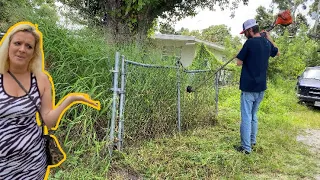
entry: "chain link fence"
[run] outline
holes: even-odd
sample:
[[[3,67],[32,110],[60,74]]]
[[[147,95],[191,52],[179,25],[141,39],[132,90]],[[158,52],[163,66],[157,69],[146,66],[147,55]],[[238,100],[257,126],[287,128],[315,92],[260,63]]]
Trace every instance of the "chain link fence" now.
[[[214,125],[217,121],[219,84],[221,85],[231,83],[225,80],[232,76],[231,71],[221,71],[225,65],[232,61],[231,60],[217,70],[186,70],[181,67],[178,58],[175,66],[168,66],[140,63],[128,60],[117,52],[115,61],[113,87],[114,94],[110,133],[110,140],[114,143],[112,147],[121,150],[124,144],[131,144],[143,139],[155,138],[165,135],[169,135],[201,126]],[[196,87],[193,92],[187,92],[187,86]],[[117,84],[121,84],[119,88]]]
[[[216,102],[215,91],[215,77],[209,79],[208,77],[214,76],[214,72],[210,70],[194,70],[192,71],[183,71],[182,88],[181,105],[182,103],[181,111],[183,119],[182,124],[182,129],[185,130],[190,129],[201,126],[212,124],[216,123],[215,114],[216,116],[215,107]],[[188,86],[193,88],[194,92],[187,92],[187,88]],[[207,81],[206,84],[202,82]]]
[[[135,141],[140,139],[153,138],[162,134],[165,132],[167,133],[174,132],[177,128],[177,87],[176,67],[155,66],[148,64],[142,64],[126,61],[127,65],[126,76],[126,101],[125,106],[126,108],[124,118],[126,123],[125,127],[126,131],[124,138],[126,139]]]

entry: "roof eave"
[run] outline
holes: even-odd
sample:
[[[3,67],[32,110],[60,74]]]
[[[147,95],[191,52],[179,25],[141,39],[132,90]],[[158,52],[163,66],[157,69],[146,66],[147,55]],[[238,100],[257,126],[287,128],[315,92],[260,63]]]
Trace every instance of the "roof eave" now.
[[[191,36],[178,35],[166,34],[156,34],[152,37],[156,39],[166,40],[170,40],[187,41],[193,41],[199,43],[203,43],[208,46],[216,50],[220,51],[224,51],[226,49],[222,46],[220,46],[216,44],[206,41],[201,40],[196,38],[197,37]]]

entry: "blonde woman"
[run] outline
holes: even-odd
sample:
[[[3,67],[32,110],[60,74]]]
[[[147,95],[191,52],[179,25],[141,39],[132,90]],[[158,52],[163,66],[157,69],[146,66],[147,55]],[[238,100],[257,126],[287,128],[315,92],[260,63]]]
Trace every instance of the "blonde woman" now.
[[[33,24],[26,22],[21,22],[11,27],[2,39],[0,49],[0,179],[38,179],[44,179],[47,167],[47,161],[41,127],[38,126],[36,120],[36,107],[24,90],[23,90],[9,73],[12,73],[16,78],[25,88],[38,106],[44,122],[48,128],[54,127],[63,111],[66,108],[76,101],[95,107],[99,106],[97,102],[93,101],[88,97],[84,95],[70,95],[61,102],[59,106],[54,107],[50,80],[44,72],[43,62],[42,41],[42,35]]]

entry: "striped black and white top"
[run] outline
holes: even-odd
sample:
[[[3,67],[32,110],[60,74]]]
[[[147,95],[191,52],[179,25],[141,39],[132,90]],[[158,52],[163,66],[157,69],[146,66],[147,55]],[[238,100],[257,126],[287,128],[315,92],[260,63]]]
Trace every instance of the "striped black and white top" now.
[[[44,145],[44,140],[42,137],[42,129],[37,125],[36,118],[36,109],[34,104],[27,95],[17,97],[9,95],[5,90],[3,84],[3,75],[0,73],[0,180],[13,180],[18,179],[29,180],[43,180],[46,170],[46,157]],[[37,84],[36,78],[31,72],[31,85],[29,91],[29,93],[36,101],[37,106],[40,106],[40,93]]]

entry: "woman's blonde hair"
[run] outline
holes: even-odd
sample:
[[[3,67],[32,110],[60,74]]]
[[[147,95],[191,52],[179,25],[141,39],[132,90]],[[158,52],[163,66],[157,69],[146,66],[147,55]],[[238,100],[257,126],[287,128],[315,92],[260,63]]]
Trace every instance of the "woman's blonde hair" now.
[[[17,33],[22,31],[25,32],[30,32],[35,38],[35,42],[34,53],[33,57],[30,61],[29,63],[28,70],[35,74],[37,74],[43,70],[43,64],[42,59],[43,61],[42,40],[42,35],[40,31],[38,31],[36,26],[29,22],[20,22],[10,27],[6,34],[5,34],[1,40],[0,45],[0,73],[2,74],[8,71],[9,67],[9,59],[8,55],[9,45],[12,39],[13,35]]]

